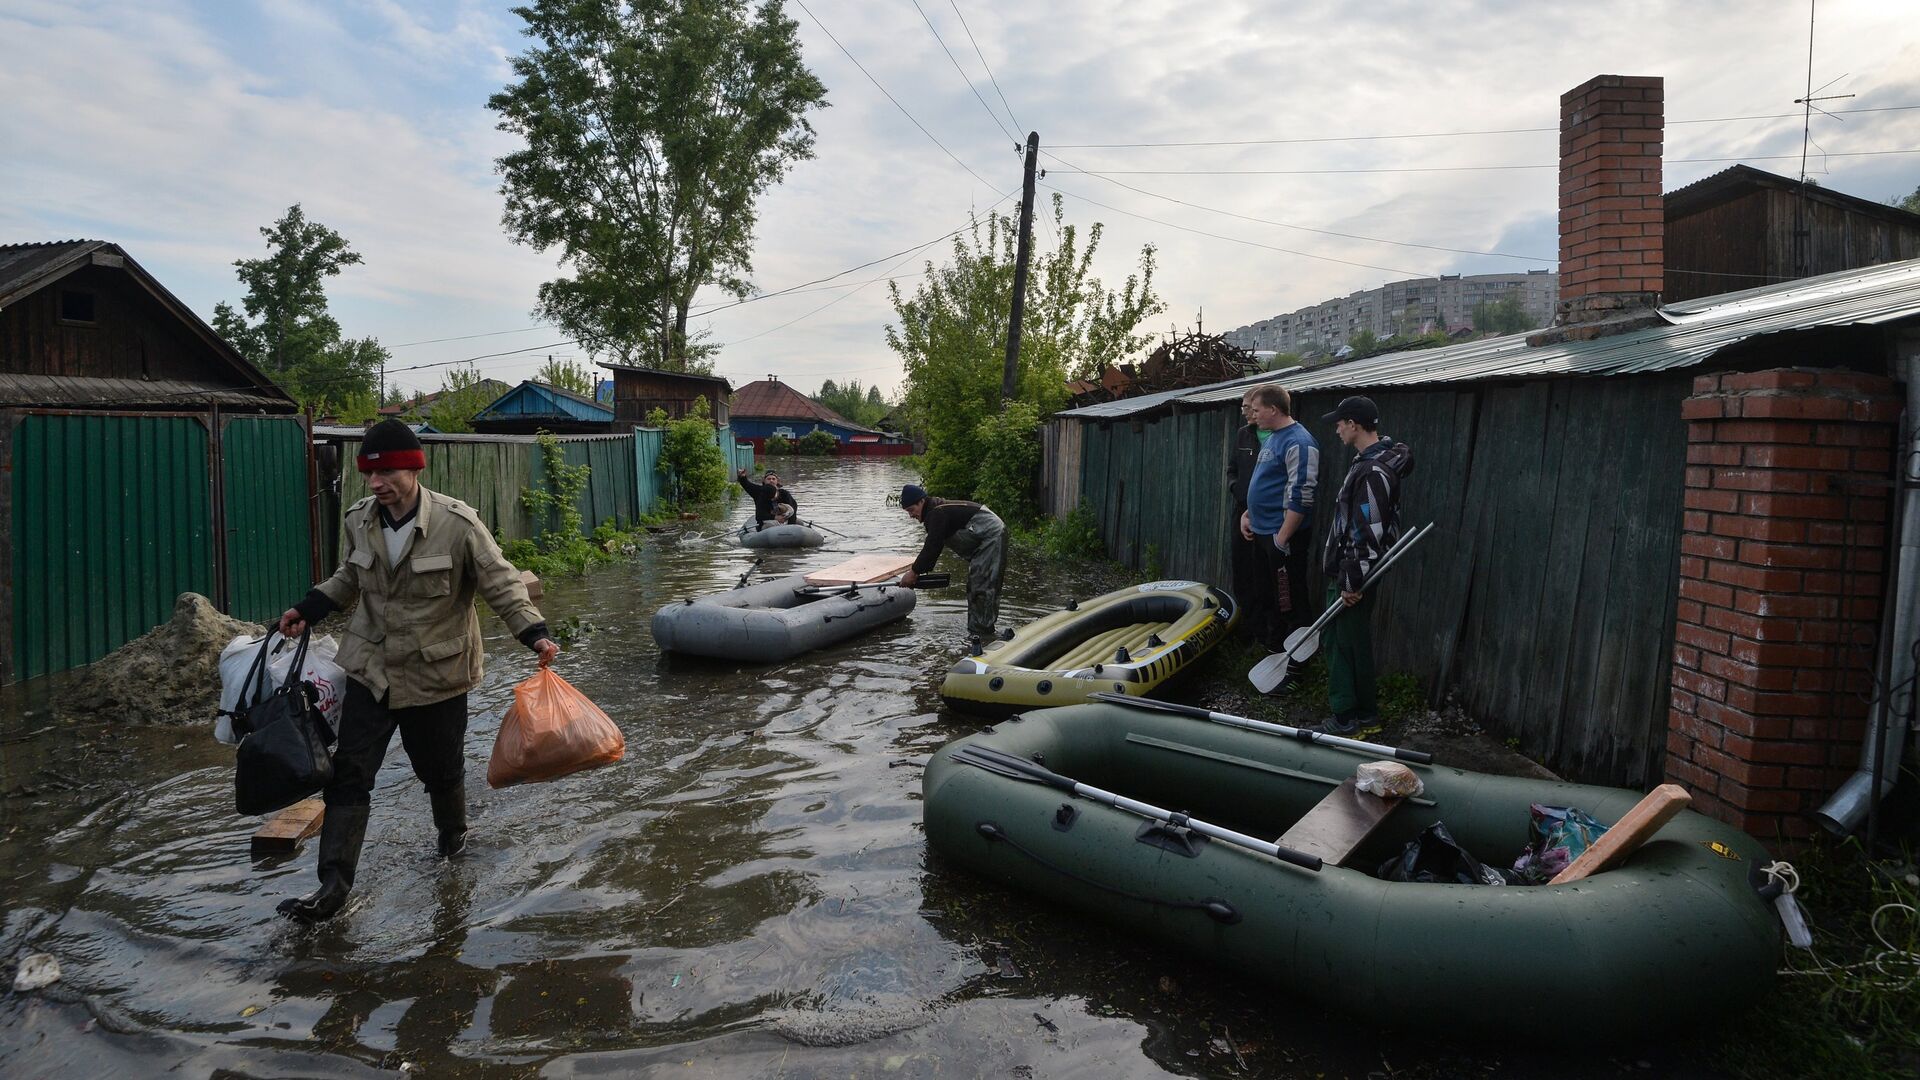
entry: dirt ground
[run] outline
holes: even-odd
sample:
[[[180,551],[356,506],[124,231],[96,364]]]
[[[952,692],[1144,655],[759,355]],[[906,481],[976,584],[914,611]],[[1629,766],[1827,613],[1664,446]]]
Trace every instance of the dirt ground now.
[[[221,685],[218,667],[220,652],[239,634],[257,638],[266,632],[262,626],[229,617],[217,611],[206,597],[190,592],[178,596],[171,619],[86,668],[86,678],[74,680],[69,690],[56,699],[55,713],[66,720],[114,719],[127,722],[177,725],[213,723]]]

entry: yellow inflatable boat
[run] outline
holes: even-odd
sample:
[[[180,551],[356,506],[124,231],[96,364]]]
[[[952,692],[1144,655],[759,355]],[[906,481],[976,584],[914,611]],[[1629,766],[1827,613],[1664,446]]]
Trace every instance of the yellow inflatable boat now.
[[[1193,581],[1157,581],[1118,590],[1043,617],[1017,630],[1010,639],[988,642],[982,652],[960,659],[947,673],[939,693],[955,709],[987,715],[1003,715],[1028,708],[1076,704],[1098,691],[1143,696],[1203,655],[1226,635],[1237,615],[1237,606],[1227,592]]]

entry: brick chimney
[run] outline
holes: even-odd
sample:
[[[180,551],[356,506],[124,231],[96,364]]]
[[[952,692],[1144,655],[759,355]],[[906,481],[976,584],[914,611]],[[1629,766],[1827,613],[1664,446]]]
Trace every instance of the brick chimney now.
[[[1662,149],[1664,118],[1663,78],[1600,75],[1561,96],[1559,212],[1559,295],[1556,325],[1591,323],[1655,307],[1663,284],[1664,211],[1662,193]]]

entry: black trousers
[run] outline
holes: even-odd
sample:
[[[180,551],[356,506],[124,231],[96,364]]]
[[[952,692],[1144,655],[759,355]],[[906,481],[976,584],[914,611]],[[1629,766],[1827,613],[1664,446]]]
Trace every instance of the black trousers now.
[[[323,793],[327,806],[368,805],[377,774],[397,727],[414,773],[429,792],[443,790],[464,780],[464,746],[468,705],[466,693],[426,705],[393,709],[357,680],[349,678],[343,705],[338,747],[334,755],[334,777]]]
[[[1270,630],[1269,621],[1276,605],[1275,576],[1257,548],[1264,539],[1257,536],[1252,540],[1245,539],[1240,532],[1240,508],[1236,510],[1229,524],[1231,565],[1233,580],[1232,594],[1239,606],[1241,614],[1236,632],[1247,638],[1264,641]]]
[[[1284,554],[1275,546],[1270,535],[1256,535],[1250,545],[1263,565],[1262,575],[1270,599],[1264,610],[1249,607],[1248,615],[1255,620],[1254,633],[1264,636],[1269,646],[1277,650],[1293,630],[1311,624],[1319,613],[1311,607],[1307,579],[1311,562],[1309,551],[1311,538],[1304,529],[1293,537],[1289,552]]]

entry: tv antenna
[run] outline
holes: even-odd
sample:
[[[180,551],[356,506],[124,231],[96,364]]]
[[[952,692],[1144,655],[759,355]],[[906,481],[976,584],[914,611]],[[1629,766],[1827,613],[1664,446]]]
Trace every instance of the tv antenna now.
[[[1793,103],[1803,104],[1803,139],[1799,197],[1796,201],[1794,238],[1794,275],[1800,277],[1808,276],[1811,272],[1808,266],[1809,232],[1806,222],[1806,189],[1809,183],[1807,160],[1810,144],[1810,124],[1812,112],[1816,111],[1843,123],[1843,118],[1820,107],[1817,102],[1854,98],[1855,94],[1815,95],[1848,76],[1844,74],[1828,81],[1816,90],[1812,85],[1814,54],[1814,31],[1817,0],[1809,0],[1809,44],[1805,95]]]

